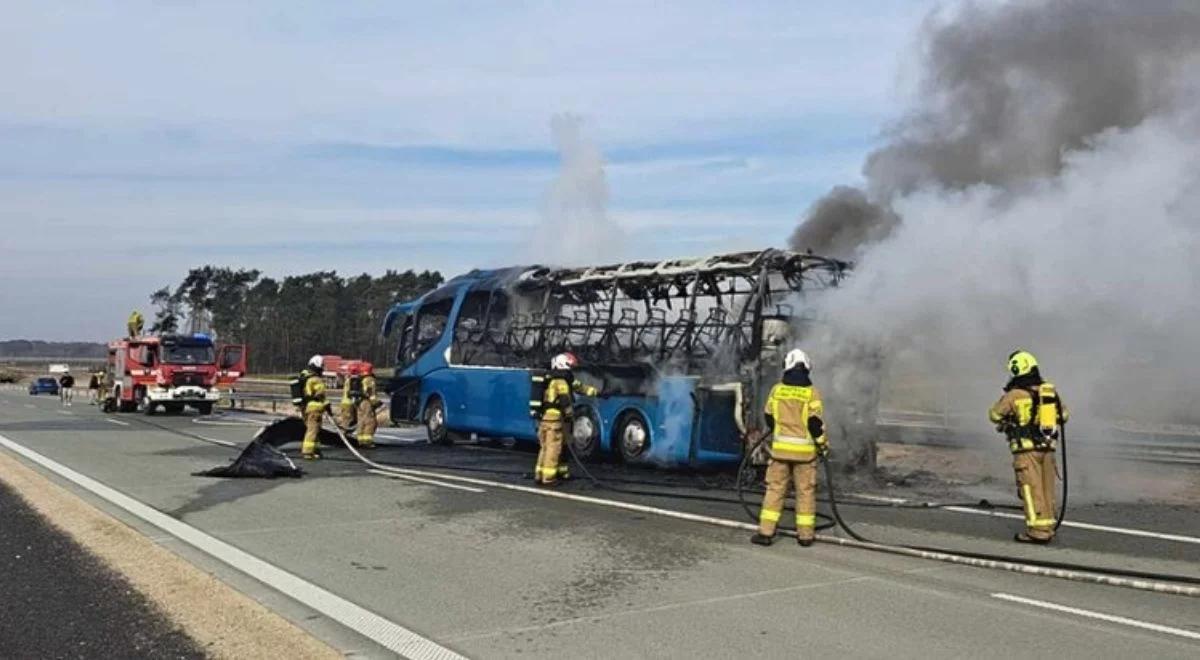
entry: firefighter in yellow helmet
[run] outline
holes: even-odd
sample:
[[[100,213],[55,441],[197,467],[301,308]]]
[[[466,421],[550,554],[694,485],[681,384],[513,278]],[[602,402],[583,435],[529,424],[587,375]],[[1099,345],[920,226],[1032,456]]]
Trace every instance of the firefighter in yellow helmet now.
[[[357,430],[357,438],[358,446],[363,449],[375,449],[374,438],[377,426],[376,413],[378,402],[376,381],[371,363],[363,363],[356,367],[355,376],[358,380],[357,386],[351,388],[352,396],[356,396],[357,416],[358,423]]]
[[[127,319],[127,329],[130,340],[139,336],[140,336],[144,326],[144,319],[142,314],[138,310],[134,310]]]
[[[1023,505],[1026,529],[1014,537],[1017,542],[1046,544],[1054,538],[1056,524],[1055,485],[1056,470],[1055,445],[1062,427],[1068,420],[1069,414],[1054,385],[1042,379],[1036,358],[1029,352],[1020,349],[1009,356],[1007,367],[1010,378],[1001,397],[989,410],[989,419],[1007,437],[1012,455],[1018,493]]]
[[[564,460],[561,464],[563,443],[572,430],[574,411],[574,393],[595,397],[598,393],[595,388],[575,380],[572,370],[578,366],[578,359],[572,353],[563,353],[552,358],[550,374],[534,374],[535,385],[545,385],[540,400],[531,401],[532,409],[538,417],[538,439],[540,448],[534,475],[536,484],[547,486],[557,485],[560,479],[569,477],[569,470]]]
[[[301,401],[302,412],[305,425],[305,433],[301,448],[301,457],[307,460],[314,460],[320,458],[320,453],[318,447],[318,439],[324,413],[328,405],[326,398],[326,386],[323,379],[323,357],[315,354],[309,361],[306,368],[301,372],[303,394]]]
[[[815,537],[817,456],[827,454],[828,448],[823,419],[823,404],[820,393],[810,379],[811,362],[803,351],[796,349],[786,354],[782,382],[773,386],[765,406],[766,419],[772,430],[770,458],[766,472],[766,490],[760,514],[759,531],[750,538],[754,544],[769,545],[773,542],[790,484],[794,483],[796,494],[796,534],[798,543],[805,547],[812,546]]]

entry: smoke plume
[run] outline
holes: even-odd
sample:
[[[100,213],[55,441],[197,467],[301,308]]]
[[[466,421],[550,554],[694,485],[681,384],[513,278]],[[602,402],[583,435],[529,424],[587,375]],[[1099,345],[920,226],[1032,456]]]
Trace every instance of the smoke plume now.
[[[914,107],[885,132],[886,144],[871,154],[863,168],[867,189],[856,196],[841,186],[811,208],[791,239],[792,247],[843,256],[886,237],[897,224],[890,210],[896,198],[929,187],[959,191],[982,183],[1016,194],[1032,183],[1060,174],[1070,153],[1090,149],[1093,138],[1110,129],[1133,128],[1151,117],[1173,111],[1195,88],[1187,72],[1194,67],[1200,40],[1200,6],[1190,0],[1158,0],[1134,3],[1117,0],[1019,0],[1001,5],[967,2],[951,13],[934,13],[921,28],[922,70]]]
[[[1034,352],[1082,418],[1200,422],[1193,405],[1200,379],[1200,261],[1194,257],[1200,244],[1200,81],[1200,3],[1189,1],[1020,0],[1003,4],[967,3],[953,12],[931,15],[922,28],[922,69],[915,106],[886,132],[886,143],[864,163],[865,191],[838,187],[812,207],[790,240],[794,248],[857,258],[857,273],[827,302],[824,338],[810,338],[840,379],[862,365],[838,357],[858,353],[863,345],[880,346],[899,389],[933,386],[951,398],[951,407],[979,414],[1000,393],[1005,355],[1021,346]]]
[[[533,244],[537,252],[534,256],[535,261],[551,265],[566,266],[593,264],[621,259],[624,248],[624,232],[607,214],[608,188],[603,158],[598,148],[584,137],[581,118],[568,114],[559,114],[551,119],[552,136],[561,158],[561,168],[547,195]]]

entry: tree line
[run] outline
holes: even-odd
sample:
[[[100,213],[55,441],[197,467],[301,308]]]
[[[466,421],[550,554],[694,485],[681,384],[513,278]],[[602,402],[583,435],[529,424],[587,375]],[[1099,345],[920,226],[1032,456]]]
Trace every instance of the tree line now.
[[[207,265],[192,269],[176,287],[164,287],[149,296],[156,310],[150,328],[151,333],[208,332],[220,343],[243,343],[249,346],[250,372],[264,374],[286,373],[298,370],[312,354],[333,354],[370,360],[377,365],[390,364],[392,340],[386,343],[379,335],[383,318],[394,303],[412,299],[443,284],[440,272],[389,271],[378,278],[366,273],[345,278],[332,271],[321,271],[276,279],[264,276],[260,271]]]

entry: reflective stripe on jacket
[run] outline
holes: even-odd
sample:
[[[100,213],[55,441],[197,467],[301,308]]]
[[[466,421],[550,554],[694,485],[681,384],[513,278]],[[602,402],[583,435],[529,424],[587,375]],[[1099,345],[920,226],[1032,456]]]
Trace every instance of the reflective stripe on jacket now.
[[[546,421],[556,421],[573,415],[574,400],[572,394],[577,393],[587,396],[597,396],[597,389],[577,381],[572,384],[562,378],[553,378],[547,384],[543,398],[544,405],[541,420]]]
[[[824,437],[815,439],[811,438],[808,428],[809,417],[821,418],[823,414],[823,404],[818,389],[813,386],[799,386],[780,383],[773,386],[765,406],[765,412],[774,420],[773,437],[771,445],[771,456],[778,460],[811,461],[816,455],[817,443],[824,443]]]
[[[323,410],[326,400],[326,386],[321,376],[315,375],[310,375],[305,382],[304,389],[305,398],[307,402],[305,406],[305,411],[309,412]]]
[[[1037,449],[1054,449],[1054,437],[1046,437],[1036,431],[1040,421],[1038,417],[1042,414],[1057,415],[1064,424],[1069,418],[1069,411],[1059,397],[1053,384],[1046,382],[1037,386],[1044,397],[1054,397],[1054,403],[1043,404],[1044,408],[1057,408],[1048,410],[1034,410],[1034,399],[1032,394],[1024,388],[1015,387],[1007,391],[988,411],[989,420],[994,424],[1007,424],[1006,433],[1011,451],[1015,453]],[[1052,423],[1047,419],[1046,424]]]

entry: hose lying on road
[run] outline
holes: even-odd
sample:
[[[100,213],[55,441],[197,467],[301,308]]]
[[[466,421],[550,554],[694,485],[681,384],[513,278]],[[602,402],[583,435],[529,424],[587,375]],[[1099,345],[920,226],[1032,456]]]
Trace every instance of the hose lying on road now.
[[[873,551],[933,560],[962,565],[1023,573],[1038,576],[1200,598],[1200,587],[1188,585],[1200,584],[1200,579],[1187,576],[1119,570],[1062,562],[1047,562],[933,548],[875,543],[853,531],[841,516],[837,508],[831,468],[827,460],[822,458],[834,519],[853,539],[822,535],[816,536],[819,541]],[[471,478],[401,469],[380,464],[362,455],[339,427],[338,434],[346,448],[361,462],[380,471],[407,477],[452,479],[460,482],[484,486],[490,485],[517,491],[598,503],[726,527],[745,529],[754,526],[729,520],[650,507],[633,503],[605,500],[538,489],[512,484],[499,484]]]
[[[1194,585],[1200,585],[1200,578],[1182,575],[1139,571],[1135,570],[1024,558],[1017,559],[1005,556],[924,546],[882,543],[868,538],[857,532],[841,515],[838,505],[832,468],[827,458],[821,457],[833,517],[839,526],[854,540],[877,549],[891,548],[935,555],[954,556],[984,562],[1029,566],[1056,571],[1075,571],[1119,577]],[[1187,592],[1177,592],[1185,595],[1200,596],[1200,589],[1192,589]],[[1152,589],[1156,591],[1164,591],[1160,589]]]

